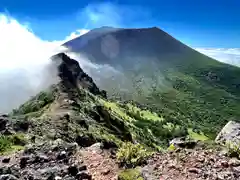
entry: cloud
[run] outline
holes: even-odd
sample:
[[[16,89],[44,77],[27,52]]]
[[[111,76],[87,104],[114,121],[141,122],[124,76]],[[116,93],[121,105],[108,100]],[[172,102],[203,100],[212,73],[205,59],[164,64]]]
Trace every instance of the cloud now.
[[[77,30],[66,37],[61,41],[45,41],[40,38],[34,34],[29,25],[29,23],[20,23],[15,19],[9,16],[4,14],[0,14],[0,85],[0,112],[6,112],[26,101],[29,97],[34,95],[40,91],[46,88],[57,80],[57,72],[54,68],[49,59],[49,57],[58,52],[62,51],[61,44],[73,38],[81,35],[87,32],[89,30],[83,29]]]
[[[53,53],[58,51],[57,49],[61,43],[61,41],[53,41],[51,42],[42,40],[34,34],[28,25],[24,23],[20,24],[17,20],[3,14],[0,14],[0,83],[0,113],[8,111],[14,107],[15,107],[27,100],[30,96],[35,94],[48,86],[54,81],[57,76],[53,72],[55,71],[48,71],[48,68],[51,68],[51,61],[49,61],[49,58]]]
[[[86,26],[83,26],[87,29],[97,28],[103,26],[124,27],[131,27],[142,26],[145,24],[149,25],[150,24],[151,24],[154,18],[151,12],[146,8],[141,6],[133,5],[121,5],[108,2],[103,2],[105,3],[94,3],[90,4],[82,9],[77,14],[77,18]]]
[[[87,33],[88,32],[90,31],[87,29],[80,29],[76,30],[76,31],[71,33],[70,35],[65,38],[64,42],[71,40],[80,36]]]
[[[194,48],[198,51],[202,53],[219,61],[230,64],[240,67],[240,48]]]

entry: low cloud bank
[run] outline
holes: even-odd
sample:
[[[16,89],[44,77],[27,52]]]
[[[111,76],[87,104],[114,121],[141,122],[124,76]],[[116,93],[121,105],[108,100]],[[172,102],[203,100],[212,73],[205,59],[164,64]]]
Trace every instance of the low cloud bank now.
[[[196,48],[196,50],[202,53],[219,61],[230,64],[240,67],[240,48]]]

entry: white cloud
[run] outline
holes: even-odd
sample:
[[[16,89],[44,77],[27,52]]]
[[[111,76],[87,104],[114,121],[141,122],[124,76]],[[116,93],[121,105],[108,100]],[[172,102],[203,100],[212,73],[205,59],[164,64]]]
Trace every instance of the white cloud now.
[[[76,30],[76,31],[71,33],[70,35],[65,38],[65,41],[68,41],[80,36],[87,33],[88,32],[90,31],[87,29],[78,29],[80,30]]]
[[[53,71],[49,57],[54,54],[60,51],[59,45],[68,40],[87,32],[87,29],[78,30],[62,40],[63,41],[45,41],[41,39],[35,35],[27,24],[22,24],[13,18],[0,13],[0,86],[0,113],[8,111],[22,103],[27,100],[30,96],[34,95],[41,90],[48,87],[51,84],[57,80],[56,71]]]
[[[240,66],[240,48],[194,48],[198,51],[208,56],[225,63],[231,64],[236,66]]]

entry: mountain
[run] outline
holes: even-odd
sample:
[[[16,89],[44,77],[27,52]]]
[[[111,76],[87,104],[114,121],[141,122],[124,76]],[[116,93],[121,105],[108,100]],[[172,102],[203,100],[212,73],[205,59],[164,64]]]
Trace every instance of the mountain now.
[[[44,91],[40,92],[9,114],[0,115],[0,179],[14,179],[53,180],[59,179],[67,180],[71,179],[106,180],[158,179],[166,178],[186,180],[201,179],[227,179],[236,180],[240,178],[240,174],[238,170],[240,166],[239,160],[223,155],[220,147],[203,134],[193,131],[187,121],[179,121],[164,117],[164,113],[154,112],[145,105],[133,101],[125,102],[113,101],[108,98],[107,92],[100,89],[93,80],[80,66],[76,60],[72,59],[63,53],[58,53],[51,58],[58,72],[58,81]],[[228,148],[231,155],[240,155],[237,148]],[[233,127],[230,131],[235,133],[235,139],[239,139],[237,133],[238,129]],[[222,132],[226,138],[233,137],[224,130],[229,128],[225,127]],[[240,125],[232,122],[228,125],[240,127]],[[168,107],[169,111],[175,109]]]
[[[98,64],[108,64],[123,74],[119,75],[114,74],[108,78],[102,78],[98,86],[108,91],[109,97],[120,98],[126,100],[134,100],[161,114],[165,118],[183,126],[183,125],[205,134],[213,139],[222,126],[231,119],[238,120],[240,115],[239,111],[240,107],[240,68],[219,62],[200,53],[183,44],[165,32],[158,28],[130,29],[103,27],[91,31],[62,45],[73,51],[85,56],[92,62]],[[93,78],[97,78],[96,74]]]

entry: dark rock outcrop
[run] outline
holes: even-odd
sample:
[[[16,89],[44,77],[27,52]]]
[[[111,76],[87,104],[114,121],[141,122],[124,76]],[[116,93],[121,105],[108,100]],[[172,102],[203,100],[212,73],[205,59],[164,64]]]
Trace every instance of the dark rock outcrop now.
[[[95,95],[100,95],[104,97],[106,97],[106,91],[102,91],[97,87],[92,78],[85,73],[76,60],[72,59],[65,54],[64,53],[60,53],[53,56],[52,55],[52,60],[58,64],[58,76],[60,77],[61,81],[64,85],[66,87],[70,89],[73,88],[81,88],[86,89],[90,92]]]

